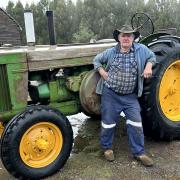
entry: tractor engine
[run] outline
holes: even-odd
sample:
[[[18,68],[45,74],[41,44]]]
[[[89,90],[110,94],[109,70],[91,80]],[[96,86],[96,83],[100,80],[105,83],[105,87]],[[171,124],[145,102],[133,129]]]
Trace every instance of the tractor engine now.
[[[82,80],[85,75],[88,71],[88,68],[84,69],[84,71],[80,72],[79,71],[71,73],[70,71],[73,71],[73,67],[72,69],[62,69],[54,70],[47,72],[39,73],[30,75],[29,86],[29,94],[32,102],[30,103],[36,103],[47,104],[56,102],[58,103],[66,101],[75,100],[77,99],[79,95],[78,94]],[[47,77],[47,79],[43,78]],[[47,73],[48,74],[48,78],[47,75]],[[46,74],[45,76],[43,75]]]

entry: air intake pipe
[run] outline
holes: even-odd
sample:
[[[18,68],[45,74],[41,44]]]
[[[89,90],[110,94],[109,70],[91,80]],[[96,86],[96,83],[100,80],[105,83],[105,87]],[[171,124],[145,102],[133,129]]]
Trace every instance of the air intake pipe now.
[[[33,14],[31,10],[25,10],[24,13],[24,19],[25,23],[26,35],[27,45],[31,45],[29,46],[35,45],[35,38],[34,25]]]

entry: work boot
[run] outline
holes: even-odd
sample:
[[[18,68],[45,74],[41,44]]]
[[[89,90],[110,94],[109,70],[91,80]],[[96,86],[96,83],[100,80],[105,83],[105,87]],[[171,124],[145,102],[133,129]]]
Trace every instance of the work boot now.
[[[152,164],[154,164],[152,159],[146,155],[144,154],[138,156],[134,156],[134,158],[141,162],[143,165],[149,167],[154,165]]]
[[[113,150],[109,149],[104,151],[104,155],[106,159],[106,160],[111,162],[114,161],[115,158],[114,157]]]

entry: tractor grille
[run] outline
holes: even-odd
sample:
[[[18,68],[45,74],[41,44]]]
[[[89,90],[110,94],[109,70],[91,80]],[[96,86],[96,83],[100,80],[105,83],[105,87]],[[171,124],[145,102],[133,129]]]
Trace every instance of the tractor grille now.
[[[11,105],[10,96],[8,82],[7,74],[6,65],[0,65],[0,112],[7,111],[11,109]]]

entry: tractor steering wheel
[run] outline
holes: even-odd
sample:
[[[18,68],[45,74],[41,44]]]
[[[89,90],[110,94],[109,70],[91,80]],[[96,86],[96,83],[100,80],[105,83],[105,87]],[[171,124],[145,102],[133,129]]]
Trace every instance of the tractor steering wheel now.
[[[154,25],[152,19],[145,13],[136,13],[132,16],[131,21],[131,25],[133,29],[137,29],[140,33],[142,37],[145,37],[150,35],[153,34],[154,30]]]

